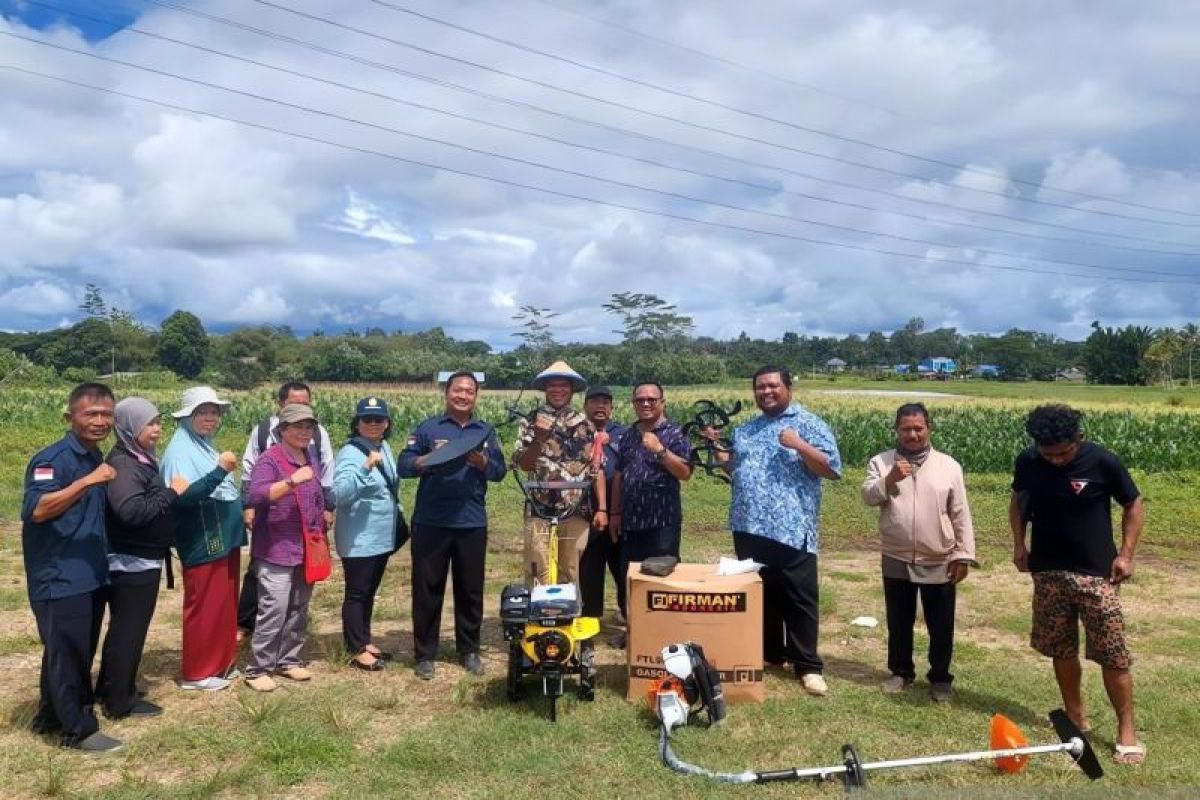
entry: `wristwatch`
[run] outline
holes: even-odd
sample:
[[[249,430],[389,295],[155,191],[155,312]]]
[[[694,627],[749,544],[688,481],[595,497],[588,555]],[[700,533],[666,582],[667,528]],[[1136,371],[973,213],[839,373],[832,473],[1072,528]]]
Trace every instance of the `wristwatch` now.
[[[653,457],[656,462],[660,463],[664,461],[666,457],[667,453],[667,448],[664,447],[658,451],[653,454]]]
[[[285,483],[289,489],[293,489],[296,487],[296,483],[293,478],[289,476],[289,477],[285,479]]]

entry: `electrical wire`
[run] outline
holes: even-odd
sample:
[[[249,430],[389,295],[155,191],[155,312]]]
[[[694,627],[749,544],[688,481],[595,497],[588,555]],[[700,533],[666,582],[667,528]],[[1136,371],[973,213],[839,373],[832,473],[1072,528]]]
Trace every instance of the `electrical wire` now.
[[[1086,193],[1004,175],[995,171],[930,157],[782,119],[676,89],[494,35],[386,0],[368,0],[376,5],[502,45],[632,84],[719,109],[790,128],[806,133],[966,173],[1002,179],[1043,190],[1050,190],[1086,199],[1199,218],[1200,213],[1130,202],[1109,196]],[[255,0],[276,8],[286,7],[264,0]]]
[[[928,181],[959,190],[980,193],[1018,201],[1114,218],[1180,228],[1200,228],[1200,224],[1168,221],[1098,209],[1090,209],[1033,197],[1015,196],[1004,192],[969,186],[956,186],[918,174],[865,163],[772,141],[634,106],[550,83],[390,37],[329,18],[294,9],[266,0],[249,0],[257,4],[410,50],[486,71],[553,91],[692,128],[807,156],[903,178]],[[202,12],[162,0],[144,0],[155,5],[204,16]]]
[[[912,202],[985,216],[1090,235],[1174,246],[1189,246],[1183,243],[1106,231],[1100,231],[1000,213],[968,208],[940,201],[914,197],[901,193],[829,178],[781,166],[772,165],[654,136],[602,122],[575,116],[526,102],[505,97],[365,58],[228,18],[159,0],[144,1],[261,36],[403,76],[514,107],[532,111],[592,127],[753,167],[776,171],[831,185],[884,195]],[[47,6],[34,0],[26,0],[32,4]]]
[[[149,31],[130,25],[125,25],[37,0],[26,0],[27,4],[63,13],[72,17],[110,26],[125,32],[210,54],[371,97],[473,123],[578,149],[624,159],[660,168],[776,194],[788,195],[807,200],[895,216],[947,227],[967,228],[1010,236],[1160,255],[1185,256],[1200,255],[1199,251],[1165,250],[1091,241],[994,227],[963,221],[949,220],[796,191],[773,185],[719,175],[561,138],[476,117],[366,89],[308,73]]]
[[[847,233],[871,236],[930,247],[968,249],[983,255],[1085,268],[1110,272],[1175,277],[1192,277],[1186,273],[1130,267],[1118,267],[1074,260],[1016,254],[988,248],[948,243],[820,221],[797,216],[749,208],[735,204],[663,190],[534,161],[410,132],[312,107],[181,75],[173,72],[130,62],[7,31],[0,31],[0,35],[96,60],[114,64],[276,105],[434,144],[451,147],[459,150],[623,188],[655,194],[668,198],[767,218],[800,223]]]
[[[827,240],[699,218],[607,200],[493,176],[469,170],[423,161],[239,118],[71,79],[15,65],[0,64],[0,69],[37,77],[98,92],[257,129],[297,139],[432,170],[473,178],[511,187],[622,210],[714,228],[860,252],[917,260],[929,264],[949,264],[978,269],[1079,278],[1100,282],[1113,281],[1144,284],[1148,283],[1200,285],[1198,280],[1171,281],[1154,278],[1111,276],[1067,272],[1009,265],[988,264],[952,258],[931,257],[927,254],[917,254],[871,247],[865,245]]]

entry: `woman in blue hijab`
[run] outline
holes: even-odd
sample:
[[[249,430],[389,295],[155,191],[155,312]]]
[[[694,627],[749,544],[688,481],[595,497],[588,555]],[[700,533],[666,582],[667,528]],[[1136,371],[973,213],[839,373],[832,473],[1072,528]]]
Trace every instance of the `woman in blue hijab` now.
[[[241,498],[231,475],[238,461],[232,452],[217,453],[213,439],[228,401],[220,400],[211,387],[193,387],[184,392],[180,409],[172,414],[179,425],[162,457],[161,470],[164,480],[180,494],[176,507],[175,545],[183,568],[184,598],[183,603],[181,689],[214,691],[226,688],[233,678],[236,653],[236,613],[240,567],[240,548],[245,542]]]

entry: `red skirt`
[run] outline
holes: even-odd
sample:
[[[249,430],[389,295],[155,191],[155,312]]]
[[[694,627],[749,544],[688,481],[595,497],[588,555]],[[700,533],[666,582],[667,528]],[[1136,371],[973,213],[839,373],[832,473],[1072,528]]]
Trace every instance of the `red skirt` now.
[[[238,582],[240,571],[240,548],[235,548],[225,557],[212,562],[183,568],[184,594],[182,616],[182,655],[181,674],[183,679],[191,681],[222,675],[235,662],[237,646],[236,639],[237,620]]]

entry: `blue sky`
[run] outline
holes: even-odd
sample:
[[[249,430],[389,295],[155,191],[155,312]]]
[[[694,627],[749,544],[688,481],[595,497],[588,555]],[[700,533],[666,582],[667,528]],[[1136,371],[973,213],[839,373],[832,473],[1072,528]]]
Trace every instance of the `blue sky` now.
[[[45,5],[58,7],[70,11],[79,12],[82,16],[73,16],[43,7],[32,5],[24,0],[0,0],[0,9],[6,17],[15,17],[37,30],[66,23],[79,30],[87,41],[94,42],[104,39],[133,22],[145,5],[137,0],[47,0]],[[84,17],[100,18],[112,24],[103,24],[92,21]]]
[[[151,325],[179,307],[195,312],[215,331],[268,322],[309,330],[445,328],[452,335],[510,345],[515,310],[528,304],[555,309],[558,338],[601,341],[614,337],[600,305],[620,290],[658,294],[695,319],[698,334],[720,337],[891,331],[913,317],[971,332],[1029,328],[1083,339],[1090,323],[1178,325],[1200,318],[1200,115],[1193,75],[1200,74],[1200,4],[1158,0],[1017,6],[962,0],[659,0],[505,0],[347,0],[305,0],[304,17],[247,0],[190,0],[184,12],[137,1],[49,0],[54,5],[119,21],[116,33],[74,16],[1,0],[0,79],[0,329],[40,329],[72,323],[86,283]]]

